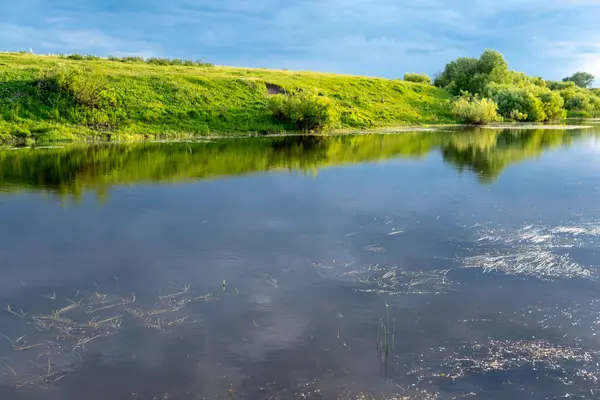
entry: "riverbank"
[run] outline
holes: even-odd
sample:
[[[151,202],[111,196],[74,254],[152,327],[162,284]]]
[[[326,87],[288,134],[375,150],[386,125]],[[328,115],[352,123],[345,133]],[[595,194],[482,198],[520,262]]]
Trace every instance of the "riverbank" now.
[[[389,79],[296,71],[220,67],[207,64],[179,65],[156,65],[133,60],[129,62],[95,58],[75,60],[52,56],[6,53],[0,53],[0,143],[48,143],[68,141],[128,141],[162,139],[187,139],[200,136],[259,135],[298,132],[298,124],[280,120],[269,108],[269,100],[275,96],[288,96],[300,93],[309,93],[325,103],[336,117],[333,129],[343,131],[396,126],[433,125],[457,123],[451,113],[449,94],[443,90],[424,84]]]

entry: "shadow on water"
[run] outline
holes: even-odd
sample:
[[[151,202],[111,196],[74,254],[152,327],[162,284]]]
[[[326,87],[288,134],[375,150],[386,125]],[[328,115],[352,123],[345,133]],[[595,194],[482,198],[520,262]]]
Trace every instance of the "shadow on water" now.
[[[583,131],[530,129],[516,130],[474,129],[437,132],[413,132],[398,134],[371,134],[356,136],[315,136],[241,139],[183,143],[112,144],[38,149],[32,148],[16,149],[0,149],[0,189],[11,191],[21,189],[34,189],[78,197],[85,191],[95,191],[101,197],[105,197],[111,186],[155,182],[173,182],[209,179],[278,170],[297,171],[317,173],[319,169],[332,166],[400,158],[418,158],[439,151],[446,162],[461,171],[466,170],[475,173],[481,182],[494,181],[507,166],[539,155],[547,149],[569,145],[574,141],[593,134],[593,130]]]

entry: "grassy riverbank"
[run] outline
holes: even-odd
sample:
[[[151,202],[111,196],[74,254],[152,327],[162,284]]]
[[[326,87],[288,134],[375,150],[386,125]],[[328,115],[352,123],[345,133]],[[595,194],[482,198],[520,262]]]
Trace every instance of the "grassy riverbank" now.
[[[264,134],[297,131],[297,124],[277,119],[269,108],[269,99],[282,94],[307,93],[326,104],[336,116],[333,129],[361,129],[388,126],[454,123],[448,95],[444,90],[424,84],[378,78],[308,72],[222,67],[201,64],[189,65],[156,65],[133,60],[126,62],[103,59],[72,60],[53,56],[7,53],[0,53],[0,142],[28,142],[49,143],[57,141],[104,140],[138,140],[158,138],[176,139],[197,136],[253,133]]]

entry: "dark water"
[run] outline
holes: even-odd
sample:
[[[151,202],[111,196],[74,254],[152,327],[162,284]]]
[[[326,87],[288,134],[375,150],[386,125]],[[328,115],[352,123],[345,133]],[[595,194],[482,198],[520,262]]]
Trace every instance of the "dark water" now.
[[[600,398],[600,292],[598,247],[600,243],[600,130],[572,131],[551,130],[432,132],[328,138],[284,138],[192,143],[0,150],[0,305],[0,392],[0,399],[396,399],[491,399]]]

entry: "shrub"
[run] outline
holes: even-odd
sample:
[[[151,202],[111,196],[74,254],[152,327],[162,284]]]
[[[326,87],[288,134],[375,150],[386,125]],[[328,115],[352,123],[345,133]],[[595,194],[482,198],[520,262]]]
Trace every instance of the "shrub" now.
[[[592,108],[589,102],[588,98],[582,95],[576,95],[569,98],[566,102],[566,109],[572,111],[588,111]]]
[[[99,107],[103,101],[108,98],[107,94],[108,80],[107,75],[96,69],[85,69],[78,67],[65,67],[64,65],[52,70],[42,72],[36,81],[36,85],[39,94],[46,98],[48,94],[54,93],[72,98],[77,104],[93,108]]]
[[[173,59],[152,57],[144,61],[148,64],[164,66],[172,65],[175,66],[192,66],[211,67],[215,64],[204,62],[201,60],[196,61],[177,59]]]
[[[587,89],[583,89],[575,87],[575,88],[566,89],[559,92],[565,102],[565,108],[569,111],[600,111],[600,98],[592,91]]]
[[[548,117],[545,112],[543,102],[535,95],[533,91],[527,88],[518,87],[507,85],[489,84],[486,90],[487,96],[496,102],[498,106],[498,110],[501,116],[518,121],[546,121]]]
[[[293,94],[282,94],[270,96],[268,100],[268,109],[271,114],[280,121],[287,124],[293,124],[295,128],[301,131],[320,131],[333,128],[339,121],[339,114],[333,101],[326,97],[316,95],[311,93],[302,92]]]
[[[499,120],[499,117],[497,112],[498,106],[494,101],[486,98],[482,98],[467,96],[462,96],[453,102],[452,108],[455,116],[463,122],[474,124],[485,124]]]
[[[111,61],[114,61],[126,63],[141,63],[145,62],[143,57],[135,56],[128,56],[119,58],[119,57],[110,56],[107,58]]]
[[[64,55],[59,58],[61,58],[70,60],[85,61],[89,61],[98,60],[101,58],[100,57],[92,55],[70,54],[72,55]]]
[[[407,81],[411,82],[420,83],[431,84],[432,82],[431,78],[427,75],[423,73],[405,73],[404,76],[404,80]]]
[[[163,58],[153,57],[146,60],[146,63],[154,65],[161,65],[163,66],[167,65],[171,65],[171,61],[169,59]]]
[[[570,81],[566,82],[557,81],[553,81],[549,80],[551,81],[546,81],[546,86],[550,89],[554,91],[562,90],[567,89],[574,88],[576,87],[575,83]]]
[[[567,116],[570,118],[583,118],[581,119],[587,118],[591,118],[591,114],[589,112],[583,111],[568,111]]]
[[[553,120],[562,119],[566,117],[566,112],[564,108],[564,100],[559,93],[550,91],[546,89],[539,91],[537,97],[541,100],[546,120]]]

